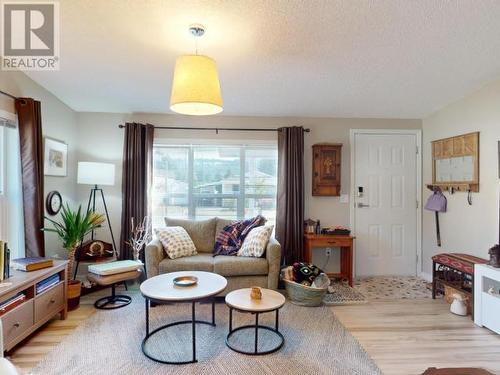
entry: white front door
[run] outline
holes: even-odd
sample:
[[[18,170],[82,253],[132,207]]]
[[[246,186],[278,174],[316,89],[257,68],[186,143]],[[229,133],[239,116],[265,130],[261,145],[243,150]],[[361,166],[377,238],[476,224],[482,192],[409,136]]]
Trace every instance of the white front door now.
[[[356,245],[356,276],[391,275],[416,275],[417,266],[417,134],[389,134],[354,134],[354,205]]]

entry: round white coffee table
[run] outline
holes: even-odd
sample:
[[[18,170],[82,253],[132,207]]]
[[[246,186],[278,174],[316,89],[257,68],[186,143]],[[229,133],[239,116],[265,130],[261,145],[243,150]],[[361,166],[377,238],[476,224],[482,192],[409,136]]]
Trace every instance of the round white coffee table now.
[[[224,290],[227,285],[227,280],[223,277],[214,273],[197,271],[184,271],[159,275],[146,280],[140,286],[141,293],[145,299],[146,313],[146,334],[141,346],[143,352],[146,357],[158,362],[168,364],[185,364],[197,362],[196,357],[196,324],[204,324],[215,326],[215,296]],[[149,338],[158,332],[173,326],[181,325],[184,324],[192,324],[192,360],[184,361],[169,361],[156,358],[149,354],[146,348],[146,344]],[[173,322],[159,327],[150,332],[149,321],[149,311],[151,302],[157,304],[174,303],[192,303],[192,309],[191,320]],[[196,320],[195,303],[210,298],[212,299],[212,322]],[[181,276],[194,276],[198,278],[197,284],[190,286],[180,286],[174,285],[173,279]]]
[[[251,287],[234,291],[226,295],[225,301],[229,308],[229,332],[226,338],[226,345],[231,349],[239,353],[251,355],[261,355],[273,353],[281,348],[284,343],[284,337],[279,331],[279,311],[286,301],[285,297],[281,294],[275,291],[267,289],[261,289],[263,298],[259,300],[251,299]],[[238,331],[248,329],[254,330],[254,346],[253,351],[248,351],[235,347],[230,343],[230,339],[233,334]],[[277,335],[279,339],[279,344],[269,350],[263,351],[258,351],[258,329],[262,329],[270,331]],[[255,314],[255,324],[242,326],[234,329],[232,324],[233,310],[245,313]],[[259,324],[259,314],[271,312],[275,311],[275,327],[270,327]]]

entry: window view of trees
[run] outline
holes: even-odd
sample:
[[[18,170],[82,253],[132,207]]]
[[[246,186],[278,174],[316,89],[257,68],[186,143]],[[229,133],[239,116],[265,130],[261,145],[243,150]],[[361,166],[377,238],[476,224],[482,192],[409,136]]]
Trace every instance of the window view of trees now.
[[[156,145],[154,149],[153,194],[153,226],[163,226],[163,216],[182,218],[202,219],[216,216],[231,219],[241,219],[261,214],[272,224],[275,220],[277,181],[277,151],[275,146],[210,146],[198,145],[184,146]]]

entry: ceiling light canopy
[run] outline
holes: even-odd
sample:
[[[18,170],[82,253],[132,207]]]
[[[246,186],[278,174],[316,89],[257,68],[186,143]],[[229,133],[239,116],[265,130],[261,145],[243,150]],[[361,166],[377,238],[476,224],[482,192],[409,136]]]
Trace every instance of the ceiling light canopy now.
[[[177,113],[188,115],[196,115],[200,116],[217,114],[223,111],[223,105],[217,68],[215,60],[206,56],[196,54],[194,55],[184,55],[177,58],[174,73],[170,104],[170,109]],[[190,27],[191,33],[196,37],[201,37],[204,33],[204,28],[200,25],[194,25]]]

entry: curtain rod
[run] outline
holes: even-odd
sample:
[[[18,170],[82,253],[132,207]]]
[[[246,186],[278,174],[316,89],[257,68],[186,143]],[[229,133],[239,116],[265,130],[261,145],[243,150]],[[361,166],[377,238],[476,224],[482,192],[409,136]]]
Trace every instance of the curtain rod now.
[[[276,128],[221,128],[199,127],[188,127],[166,126],[154,126],[155,129],[179,130],[201,130],[214,131],[217,133],[220,131],[246,131],[251,132],[255,131],[256,132],[260,131],[267,132],[275,132],[280,130]],[[304,127],[303,131],[309,134],[310,129]],[[125,125],[121,124],[117,126],[124,129]]]
[[[13,95],[6,92],[0,90],[0,94],[2,94],[15,100],[18,99],[17,97]]]

